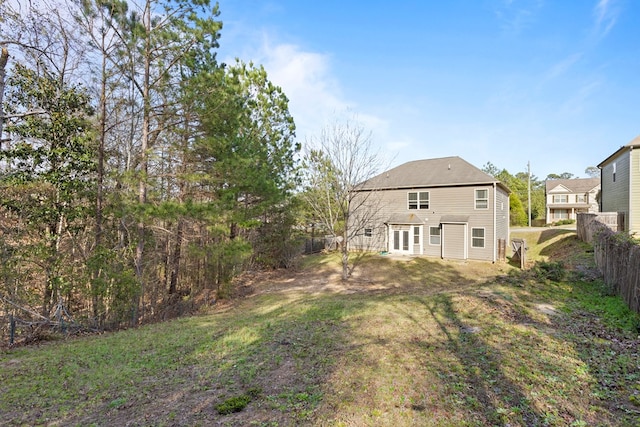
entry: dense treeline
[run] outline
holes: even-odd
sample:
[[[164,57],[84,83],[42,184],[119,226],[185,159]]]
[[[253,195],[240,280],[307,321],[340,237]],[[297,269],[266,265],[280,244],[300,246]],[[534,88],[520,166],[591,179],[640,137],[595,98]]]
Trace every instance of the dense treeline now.
[[[510,219],[511,225],[522,226],[528,225],[529,221],[527,214],[529,203],[529,188],[531,196],[531,220],[544,219],[546,214],[545,195],[545,181],[539,179],[534,175],[529,176],[528,172],[518,172],[515,176],[511,174],[505,169],[500,169],[490,162],[483,166],[482,170],[498,179],[510,188],[512,192],[510,195]]]
[[[263,67],[239,62],[225,66],[215,60],[221,29],[218,7],[205,0],[145,0],[135,3],[112,0],[51,0],[47,3],[31,3],[18,10],[0,2],[0,95],[0,201],[0,315],[32,322],[69,316],[77,322],[99,328],[110,328],[158,319],[189,307],[197,297],[209,299],[222,292],[233,274],[253,263],[271,267],[288,265],[295,246],[292,190],[297,184],[295,128],[284,93],[270,82]]]

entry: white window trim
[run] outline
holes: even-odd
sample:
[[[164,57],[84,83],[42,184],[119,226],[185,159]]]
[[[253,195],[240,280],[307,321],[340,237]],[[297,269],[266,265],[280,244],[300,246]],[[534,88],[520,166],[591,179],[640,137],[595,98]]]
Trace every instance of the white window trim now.
[[[432,246],[441,246],[442,242],[442,228],[439,226],[429,226],[429,245]],[[431,237],[433,236],[437,236],[439,241],[437,244],[431,242]],[[432,228],[440,230],[438,235],[433,235],[431,234],[431,230]]]
[[[426,210],[430,209],[431,204],[430,199],[430,191],[411,191],[407,193],[407,209],[410,210]],[[415,208],[412,208],[410,203],[409,196],[410,194],[414,194],[416,195]],[[426,207],[422,207],[421,204],[421,194],[427,194],[426,203]]]
[[[556,194],[552,195],[552,203],[557,204],[565,204],[569,203],[569,195],[567,194]],[[556,201],[556,198],[562,198],[560,197],[564,198],[564,201]]]
[[[474,249],[482,249],[486,248],[486,228],[484,227],[472,227],[471,230],[471,247]],[[475,246],[474,243],[474,239],[480,239],[479,237],[475,237],[474,234],[473,235],[474,230],[483,230],[482,245],[483,246]]]
[[[479,189],[474,189],[474,209],[477,210],[488,210],[489,208],[489,190],[485,188],[477,188]],[[485,191],[486,193],[486,198],[478,198],[478,191]],[[485,201],[487,206],[483,207],[478,207],[478,202],[481,201]]]

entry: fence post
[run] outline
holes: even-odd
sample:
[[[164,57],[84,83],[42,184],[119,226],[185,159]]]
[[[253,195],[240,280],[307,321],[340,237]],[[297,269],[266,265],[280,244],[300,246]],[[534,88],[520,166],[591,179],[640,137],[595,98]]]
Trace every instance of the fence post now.
[[[497,257],[499,261],[503,261],[506,260],[506,240],[501,238],[499,238],[497,243],[498,245],[498,255]]]
[[[13,346],[15,339],[15,329],[16,323],[14,318],[12,314],[9,315],[10,331],[10,338],[9,342],[10,346]]]

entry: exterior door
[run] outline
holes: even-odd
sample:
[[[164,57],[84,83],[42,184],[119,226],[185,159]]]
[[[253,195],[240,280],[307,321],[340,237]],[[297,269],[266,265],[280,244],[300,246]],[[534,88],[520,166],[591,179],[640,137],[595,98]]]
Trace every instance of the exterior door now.
[[[390,229],[390,252],[399,253],[410,254],[412,249],[412,243],[411,239],[412,237],[410,233],[411,231],[410,227],[406,226],[391,226]]]
[[[443,258],[454,259],[467,259],[467,225],[465,224],[449,223],[451,224],[442,224],[442,254]]]
[[[422,249],[422,226],[415,226],[415,225],[411,227],[411,239],[412,253],[417,255],[422,254],[423,250]]]

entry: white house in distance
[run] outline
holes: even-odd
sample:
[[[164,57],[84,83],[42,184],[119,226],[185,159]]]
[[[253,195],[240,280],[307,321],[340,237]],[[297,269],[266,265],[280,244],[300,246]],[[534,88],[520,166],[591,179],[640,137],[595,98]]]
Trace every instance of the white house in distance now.
[[[598,195],[601,187],[600,178],[585,178],[581,179],[558,179],[545,181],[546,205],[546,223],[549,224],[563,220],[577,220],[577,213],[590,213],[599,212]]]

